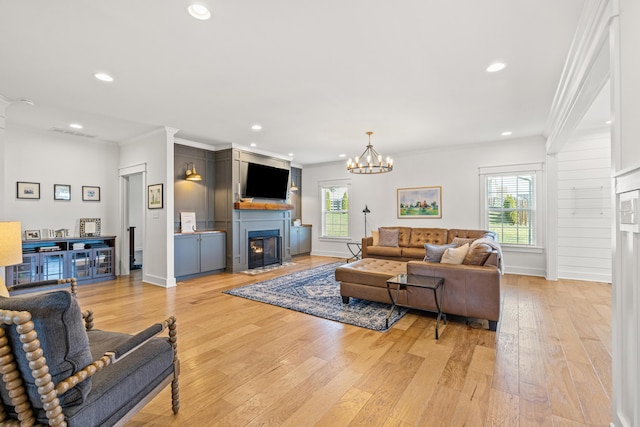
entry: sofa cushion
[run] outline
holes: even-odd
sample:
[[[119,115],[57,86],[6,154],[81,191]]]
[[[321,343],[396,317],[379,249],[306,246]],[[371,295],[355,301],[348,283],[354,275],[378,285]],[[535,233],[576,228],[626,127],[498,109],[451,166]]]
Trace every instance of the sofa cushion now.
[[[441,245],[429,244],[423,244],[426,251],[426,255],[423,261],[439,263],[445,251],[450,248],[455,248],[456,246],[452,244]]]
[[[473,238],[465,238],[457,237],[453,239],[452,244],[456,245],[456,247],[459,247],[465,244],[469,244],[470,245],[477,239]]]
[[[48,293],[7,298],[0,298],[0,308],[7,310],[22,311],[27,311],[31,313],[36,332],[54,384],[58,384],[62,380],[81,370],[93,361],[89,347],[89,343],[80,309],[75,298],[69,293],[65,291],[57,291]],[[23,378],[33,408],[42,408],[43,406],[26,356],[17,357],[17,364]],[[61,406],[65,407],[82,403],[86,398],[91,388],[91,377],[59,397]],[[22,345],[15,327],[4,327],[13,349],[19,349]],[[9,403],[4,387],[1,387],[2,397],[5,403]]]
[[[403,259],[407,259],[422,260],[425,258],[425,249],[424,247],[418,248],[409,247],[407,248],[401,248],[401,255]]]
[[[393,258],[402,256],[402,248],[398,247],[373,246],[372,246],[368,246],[367,249],[367,257],[386,257]]]
[[[403,247],[407,247],[409,246],[410,236],[412,230],[411,227],[379,227],[379,231],[383,229],[385,229],[398,230],[399,234],[399,246]]]
[[[465,244],[459,247],[446,249],[441,259],[441,263],[446,264],[462,264],[469,249],[469,244]]]
[[[449,229],[447,235],[448,243],[451,243],[456,237],[463,238],[468,238],[477,239],[485,236],[490,237],[495,236],[495,234],[489,231],[481,230],[457,229]],[[491,236],[487,236],[488,233]]]
[[[379,228],[379,246],[388,247],[399,247],[399,230],[395,229],[389,229]]]
[[[430,243],[428,244],[444,245],[447,241],[447,229],[435,228],[413,228],[410,234],[409,247],[423,248],[425,244]]]
[[[468,252],[463,261],[463,264],[468,265],[484,265],[487,260],[491,254],[492,250],[491,246],[484,244],[478,244],[470,247]]]
[[[379,245],[379,231],[375,230],[373,230],[371,231],[372,237],[372,244],[375,246]]]

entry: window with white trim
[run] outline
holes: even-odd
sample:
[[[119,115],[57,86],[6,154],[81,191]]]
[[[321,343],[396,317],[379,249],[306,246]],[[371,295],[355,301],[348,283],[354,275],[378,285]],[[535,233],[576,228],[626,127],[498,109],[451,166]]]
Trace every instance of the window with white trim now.
[[[322,207],[322,225],[321,236],[327,238],[349,238],[349,214],[348,210],[349,204],[349,186],[345,181],[339,182],[320,184],[320,203]]]
[[[480,168],[481,193],[484,201],[483,220],[485,229],[495,232],[498,236],[498,240],[502,245],[527,246],[533,247],[541,245],[541,232],[539,224],[539,201],[538,186],[542,169],[542,164],[529,164],[488,168]]]

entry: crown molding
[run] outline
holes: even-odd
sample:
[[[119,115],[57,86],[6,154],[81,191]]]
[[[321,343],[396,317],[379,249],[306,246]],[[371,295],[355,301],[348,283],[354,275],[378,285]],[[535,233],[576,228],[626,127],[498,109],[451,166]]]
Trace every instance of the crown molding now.
[[[584,5],[577,28],[552,105],[547,124],[547,133],[546,150],[547,154],[554,154],[561,150],[562,146],[577,127],[586,112],[608,80],[610,65],[608,42],[610,21],[614,17],[612,0],[588,0]]]

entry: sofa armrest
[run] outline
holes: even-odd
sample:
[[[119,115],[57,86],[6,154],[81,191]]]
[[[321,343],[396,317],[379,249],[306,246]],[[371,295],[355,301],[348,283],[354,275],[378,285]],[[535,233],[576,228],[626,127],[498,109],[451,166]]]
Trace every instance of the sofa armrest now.
[[[443,277],[445,281],[445,295],[444,299],[445,311],[449,313],[495,321],[499,320],[501,296],[501,291],[500,287],[501,275],[499,270],[493,266],[456,265],[417,261],[408,261],[407,266],[407,274],[437,277]]]
[[[362,250],[361,254],[362,258],[367,258],[367,247],[373,245],[373,239],[372,235],[367,237],[363,237],[362,240]]]

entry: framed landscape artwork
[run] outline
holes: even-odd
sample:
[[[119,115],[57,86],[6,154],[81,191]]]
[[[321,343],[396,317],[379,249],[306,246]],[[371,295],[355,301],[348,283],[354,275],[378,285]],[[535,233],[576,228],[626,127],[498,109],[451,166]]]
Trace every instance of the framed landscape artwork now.
[[[403,188],[397,188],[397,206],[398,218],[442,218],[441,208],[442,190],[440,186],[433,186],[431,187]]]
[[[71,200],[71,187],[70,185],[62,184],[54,184],[54,200],[63,200],[67,201]]]

